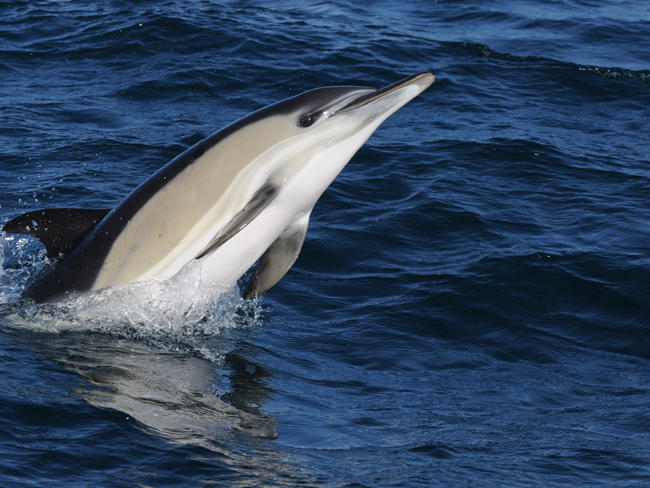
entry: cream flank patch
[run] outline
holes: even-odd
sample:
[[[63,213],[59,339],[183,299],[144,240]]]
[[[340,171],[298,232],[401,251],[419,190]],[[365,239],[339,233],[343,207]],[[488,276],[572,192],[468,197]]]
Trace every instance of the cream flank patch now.
[[[93,285],[93,289],[123,284],[140,279],[165,278],[172,276],[207,245],[214,236],[250,198],[260,183],[249,180],[248,188],[233,184],[248,166],[255,165],[258,157],[279,142],[291,137],[290,126],[277,120],[285,117],[277,116],[255,122],[233,133],[207,151],[151,197],[126,226],[113,245]]]

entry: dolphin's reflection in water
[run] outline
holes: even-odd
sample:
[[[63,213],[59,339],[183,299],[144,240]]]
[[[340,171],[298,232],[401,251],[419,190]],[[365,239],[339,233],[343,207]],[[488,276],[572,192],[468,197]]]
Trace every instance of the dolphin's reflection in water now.
[[[258,411],[254,405],[262,405],[269,389],[264,383],[265,370],[235,353],[226,353],[221,365],[185,351],[166,350],[139,340],[120,338],[94,332],[76,332],[48,333],[40,331],[26,331],[21,326],[18,334],[10,334],[40,355],[79,375],[80,381],[71,391],[96,407],[116,410],[137,421],[136,426],[145,432],[162,438],[167,442],[181,446],[205,448],[205,453],[200,455],[203,462],[216,463],[218,473],[226,466],[230,473],[229,486],[317,486],[318,482],[287,453],[264,441],[277,438],[273,418]],[[203,473],[200,480],[188,473],[188,480],[210,483],[215,482]],[[218,387],[220,382],[230,386]]]
[[[210,448],[210,442],[222,432],[234,429],[253,436],[272,439],[277,436],[271,417],[250,410],[246,411],[222,400],[219,395],[238,396],[236,391],[229,392],[216,390],[215,383],[217,365],[205,359],[183,352],[164,351],[138,341],[113,338],[99,334],[90,334],[65,348],[65,354],[55,359],[61,366],[80,374],[86,384],[77,389],[78,394],[94,406],[116,409],[127,414],[151,430],[174,442],[206,445]]]

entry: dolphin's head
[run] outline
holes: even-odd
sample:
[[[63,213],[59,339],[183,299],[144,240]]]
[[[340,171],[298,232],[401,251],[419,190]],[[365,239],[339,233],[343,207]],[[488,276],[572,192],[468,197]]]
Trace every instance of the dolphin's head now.
[[[380,89],[358,86],[325,87],[311,90],[286,101],[290,105],[295,105],[299,109],[295,111],[297,127],[304,129],[318,129],[333,122],[354,125],[357,130],[361,130],[374,121],[380,119],[380,123],[397,110],[432,84],[435,77],[429,73],[422,73],[407,78]]]
[[[255,112],[247,122],[266,126],[264,133],[266,150],[259,160],[264,162],[264,168],[257,167],[258,174],[266,173],[271,180],[286,182],[307,174],[302,184],[311,195],[320,195],[374,131],[384,120],[432,84],[435,77],[429,73],[421,73],[402,80],[381,89],[358,86],[338,86],[313,89]]]

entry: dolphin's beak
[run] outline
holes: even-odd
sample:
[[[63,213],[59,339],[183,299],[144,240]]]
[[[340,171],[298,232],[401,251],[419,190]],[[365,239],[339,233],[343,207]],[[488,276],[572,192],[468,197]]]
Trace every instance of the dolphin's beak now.
[[[416,87],[418,92],[414,94],[413,97],[425,90],[434,82],[435,78],[433,74],[426,72],[408,77],[397,82],[375,91],[357,98],[341,109],[339,113],[360,108],[385,97],[390,94],[408,87]]]

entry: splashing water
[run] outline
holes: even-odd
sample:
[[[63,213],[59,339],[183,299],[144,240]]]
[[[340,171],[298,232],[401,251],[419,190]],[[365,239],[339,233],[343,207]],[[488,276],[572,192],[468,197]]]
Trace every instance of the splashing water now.
[[[145,341],[161,346],[171,346],[199,354],[209,360],[218,362],[218,357],[206,347],[206,341],[223,333],[227,329],[246,327],[260,323],[263,310],[257,301],[244,301],[236,288],[202,283],[199,277],[199,262],[191,263],[172,279],[164,281],[145,281],[73,296],[52,304],[37,304],[20,298],[21,290],[49,263],[46,254],[42,249],[35,250],[35,241],[27,237],[6,236],[3,232],[1,237],[4,245],[0,247],[0,304],[4,305],[9,322],[14,326],[42,332],[87,331]]]

